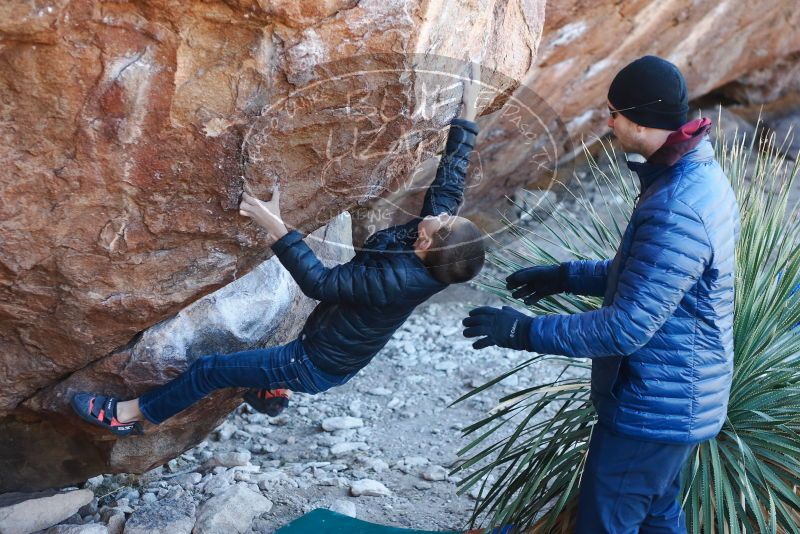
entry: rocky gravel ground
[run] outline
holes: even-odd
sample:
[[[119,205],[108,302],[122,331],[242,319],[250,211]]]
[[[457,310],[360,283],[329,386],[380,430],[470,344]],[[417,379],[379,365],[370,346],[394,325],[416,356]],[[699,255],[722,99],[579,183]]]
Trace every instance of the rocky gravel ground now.
[[[296,394],[290,407],[276,419],[250,412],[244,404],[202,443],[166,465],[144,475],[106,475],[89,480],[85,486],[93,490],[96,498],[64,524],[104,524],[110,532],[132,532],[146,532],[167,527],[172,531],[189,533],[188,524],[194,519],[196,532],[219,532],[220,515],[234,501],[247,503],[238,519],[253,532],[270,533],[316,507],[327,508],[373,522],[425,529],[460,529],[467,524],[476,494],[457,495],[458,476],[448,476],[466,442],[460,429],[484,416],[500,397],[530,383],[553,378],[562,368],[552,363],[518,373],[477,397],[451,407],[456,398],[522,362],[528,353],[492,348],[476,352],[462,336],[459,323],[471,306],[490,301],[487,294],[463,287],[450,289],[419,308],[378,357],[348,384],[317,396]]]

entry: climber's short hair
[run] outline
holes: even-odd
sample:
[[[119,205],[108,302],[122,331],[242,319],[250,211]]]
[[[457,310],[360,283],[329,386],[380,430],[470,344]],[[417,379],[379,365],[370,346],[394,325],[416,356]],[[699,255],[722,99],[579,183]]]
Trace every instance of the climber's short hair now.
[[[462,217],[457,217],[452,224],[445,225],[434,234],[424,262],[431,273],[437,280],[448,284],[465,282],[470,280],[479,274],[485,262],[485,253],[484,236],[481,230],[470,220]]]

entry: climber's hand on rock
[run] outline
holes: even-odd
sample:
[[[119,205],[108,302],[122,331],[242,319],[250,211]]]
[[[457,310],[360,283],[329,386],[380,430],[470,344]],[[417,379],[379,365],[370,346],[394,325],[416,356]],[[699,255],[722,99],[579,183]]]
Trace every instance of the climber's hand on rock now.
[[[269,233],[272,239],[277,240],[283,237],[288,231],[282,220],[280,212],[280,191],[278,185],[275,185],[272,192],[272,198],[268,201],[262,201],[255,197],[246,184],[240,205],[240,214],[253,220],[262,228]]]
[[[477,102],[480,91],[480,65],[474,61],[470,63],[468,79],[465,80],[462,96],[462,110],[461,117],[470,121],[474,121],[477,115]]]

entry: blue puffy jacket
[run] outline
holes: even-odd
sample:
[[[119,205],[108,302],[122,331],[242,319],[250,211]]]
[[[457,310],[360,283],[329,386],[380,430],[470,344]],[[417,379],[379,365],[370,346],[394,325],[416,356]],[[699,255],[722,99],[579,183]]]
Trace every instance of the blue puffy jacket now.
[[[592,358],[591,397],[601,423],[624,435],[655,441],[675,443],[696,443],[716,436],[725,420],[733,370],[733,336],[735,249],[739,231],[739,210],[730,184],[717,162],[707,137],[671,167],[648,163],[628,163],[641,179],[641,195],[613,260],[568,262],[568,292],[604,297],[603,306],[595,311],[570,315],[547,315],[533,319],[529,340],[532,350],[543,353]]]
[[[379,231],[367,238],[361,250],[347,263],[331,268],[325,267],[303,240],[303,236],[297,231],[290,232],[271,246],[273,251],[295,280],[306,296],[321,301],[306,321],[300,339],[311,361],[319,368],[329,373],[343,375],[359,370],[379,352],[417,306],[448,285],[433,277],[414,251],[413,245],[417,238],[417,228],[420,218],[416,218],[405,224]],[[444,213],[455,214],[462,202],[466,171],[477,133],[477,125],[471,121],[456,118],[451,124],[445,151],[439,164],[436,177],[426,193],[420,217]]]

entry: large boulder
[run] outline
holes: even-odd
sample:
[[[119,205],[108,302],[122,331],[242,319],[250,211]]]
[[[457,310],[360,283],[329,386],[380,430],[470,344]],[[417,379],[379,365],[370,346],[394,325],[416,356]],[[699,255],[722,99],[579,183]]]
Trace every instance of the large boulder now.
[[[543,23],[544,1],[467,0],[455,10],[442,0],[224,1],[149,0],[118,3],[58,0],[44,4],[13,0],[0,3],[0,118],[2,122],[0,207],[0,490],[42,487],[80,480],[99,472],[142,471],[197,443],[238,401],[235,392],[223,392],[190,411],[175,424],[148,430],[150,435],[120,443],[75,420],[66,404],[73,390],[98,387],[118,395],[135,395],[170,378],[205,350],[225,351],[289,339],[303,322],[299,295],[274,262],[261,276],[267,300],[258,335],[244,327],[229,335],[230,324],[196,319],[209,301],[197,301],[250,271],[265,258],[263,235],[238,215],[237,206],[245,178],[260,196],[280,182],[287,222],[305,232],[318,228],[342,211],[379,195],[419,162],[419,146],[442,145],[443,128],[457,112],[461,85],[456,75],[445,89],[431,94],[429,70],[458,75],[458,65],[438,66],[439,57],[474,58],[507,76],[496,82],[495,95],[483,107],[499,106],[534,61]],[[176,342],[188,327],[190,339]]]
[[[800,3],[769,0],[707,0],[699,1],[681,0],[655,5],[637,0],[624,0],[620,2],[587,2],[583,0],[560,0],[548,3],[546,24],[537,60],[525,79],[526,85],[547,100],[563,119],[571,136],[588,140],[608,132],[606,98],[608,87],[615,74],[630,61],[647,54],[659,55],[675,63],[685,76],[692,100],[800,51]],[[782,83],[792,83],[789,76]]]
[[[108,433],[78,419],[64,408],[76,391],[97,391],[125,398],[132,398],[173,378],[201,356],[285,343],[297,335],[315,302],[305,297],[277,259],[273,256],[245,275],[144,331],[124,347],[47,386],[21,404],[11,416],[5,418],[0,436],[0,484],[5,488],[50,487],[83,480],[99,473],[118,472],[143,472],[163,463],[200,441],[241,403],[242,390],[220,390],[177,416],[157,426],[145,424],[145,435],[118,440]],[[352,258],[349,215],[344,213],[306,238],[313,250],[330,266]]]
[[[505,215],[515,221],[517,211],[505,199],[521,188],[549,189],[571,179],[573,156],[580,154],[582,141],[591,144],[609,132],[606,94],[614,75],[630,61],[647,54],[659,55],[675,63],[685,75],[692,100],[724,88],[719,97],[747,100],[761,104],[783,97],[789,88],[798,88],[798,55],[800,48],[800,2],[767,0],[681,0],[657,3],[634,0],[609,1],[552,0],[547,3],[545,26],[535,62],[503,109],[483,117],[463,213],[490,230],[501,230],[500,218]],[[392,195],[374,201],[370,208],[354,214],[360,226],[354,234],[359,243],[370,231],[397,222],[419,204],[419,197],[411,198],[405,190],[392,190]],[[421,189],[434,178],[435,164],[430,163],[417,174],[416,187]],[[777,105],[783,108],[793,104],[785,101]],[[713,119],[718,114],[708,111]]]

